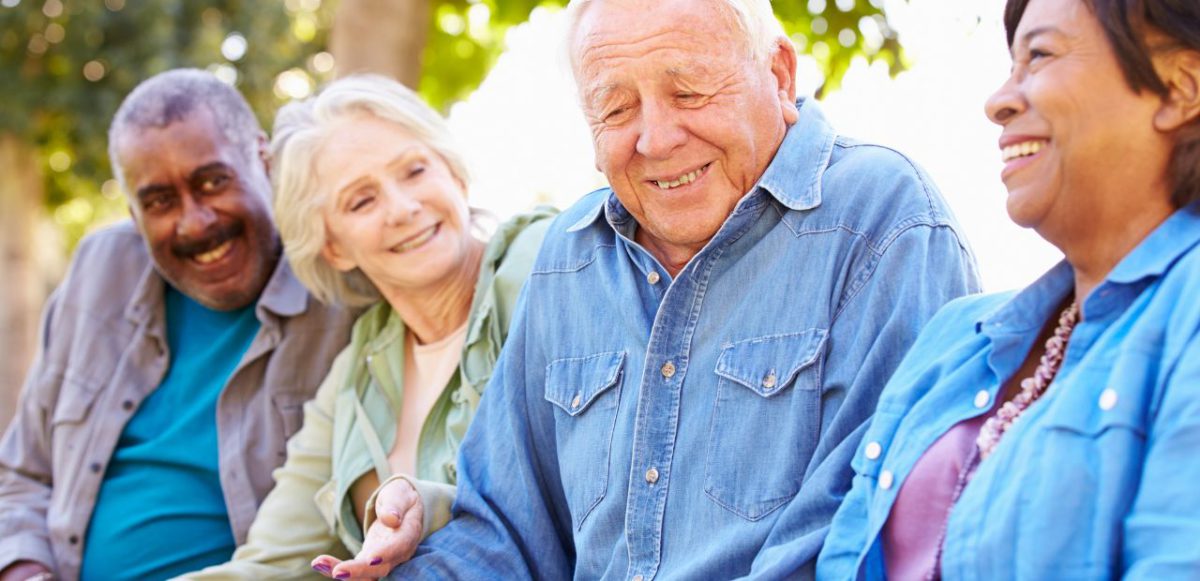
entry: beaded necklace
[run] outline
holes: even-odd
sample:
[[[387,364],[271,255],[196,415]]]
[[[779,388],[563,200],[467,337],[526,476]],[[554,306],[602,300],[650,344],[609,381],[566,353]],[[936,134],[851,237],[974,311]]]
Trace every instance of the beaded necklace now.
[[[1020,383],[1021,390],[1013,399],[1000,406],[995,415],[987,420],[981,429],[974,448],[960,469],[951,507],[956,503],[981,461],[991,454],[1001,437],[1021,414],[1026,409],[1043,394],[1058,372],[1064,357],[1069,339],[1078,320],[1079,311],[1077,303],[1073,302],[1061,313],[1058,325],[1053,335],[1045,344],[1045,350],[1033,375]],[[940,532],[934,566],[926,575],[926,581],[941,580],[941,565],[946,534],[949,522],[950,510],[948,510]]]
[[[1070,336],[1078,320],[1079,311],[1077,303],[1073,302],[1061,313],[1058,325],[1053,334],[1046,342],[1044,352],[1033,376],[1023,379],[1020,384],[1020,392],[1011,400],[1003,404],[994,415],[985,422],[976,441],[979,451],[979,461],[986,459],[992,452],[1001,438],[1019,416],[1035,401],[1041,396],[1057,374],[1062,362]]]

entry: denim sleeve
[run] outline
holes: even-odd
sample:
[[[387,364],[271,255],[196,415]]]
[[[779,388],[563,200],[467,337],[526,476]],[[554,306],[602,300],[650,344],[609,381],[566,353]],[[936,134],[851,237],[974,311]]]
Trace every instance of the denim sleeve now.
[[[458,453],[458,491],[451,522],[422,543],[413,559],[392,571],[391,579],[570,579],[575,560],[569,519],[555,458],[552,411],[543,402],[544,362],[528,324],[531,280],[518,301],[511,331],[478,410]]]
[[[47,512],[50,504],[53,475],[49,417],[45,401],[55,399],[56,394],[38,392],[45,387],[43,377],[49,375],[44,358],[50,340],[49,331],[60,298],[56,291],[48,300],[42,318],[39,354],[27,375],[15,414],[0,444],[0,532],[0,571],[19,560],[33,560],[54,569],[56,565],[53,556],[47,522]]]
[[[921,223],[904,228],[888,238],[878,253],[868,256],[860,269],[867,282],[850,289],[835,311],[826,358],[822,402],[821,439],[806,472],[803,487],[784,509],[752,567],[749,578],[811,578],[831,521],[851,486],[853,474],[850,463],[876,405],[879,394],[924,325],[941,306],[953,299],[980,290],[973,259],[952,227],[934,223]],[[862,502],[851,497],[851,504]]]
[[[1132,580],[1182,579],[1193,578],[1200,569],[1200,497],[1194,488],[1200,479],[1200,464],[1197,460],[1197,452],[1200,448],[1200,361],[1200,332],[1197,332],[1182,350],[1176,367],[1169,374],[1158,410],[1148,429],[1140,489],[1124,522],[1124,542],[1122,548],[1123,579]]]

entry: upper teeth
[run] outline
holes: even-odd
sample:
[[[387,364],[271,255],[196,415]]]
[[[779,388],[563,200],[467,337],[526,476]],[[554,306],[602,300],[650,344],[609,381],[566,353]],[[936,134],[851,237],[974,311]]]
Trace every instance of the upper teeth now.
[[[394,251],[402,253],[417,247],[423,244],[433,237],[437,230],[437,226],[429,228],[414,238],[393,248]]]
[[[1037,153],[1041,150],[1045,143],[1044,141],[1027,141],[1007,146],[1002,149],[1002,161],[1006,162],[1015,158],[1032,155]]]
[[[209,251],[197,255],[193,258],[201,264],[208,264],[216,261],[223,257],[228,252],[232,245],[232,241],[226,241],[215,248]]]
[[[656,180],[655,182],[659,188],[666,189],[670,189],[693,182],[700,176],[707,165],[671,181]]]

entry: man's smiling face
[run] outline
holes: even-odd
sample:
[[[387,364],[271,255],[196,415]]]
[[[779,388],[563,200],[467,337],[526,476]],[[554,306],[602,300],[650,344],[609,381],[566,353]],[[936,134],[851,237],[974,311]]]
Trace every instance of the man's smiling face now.
[[[718,2],[689,0],[597,0],[586,6],[572,37],[572,60],[586,118],[592,128],[597,168],[604,173],[618,198],[639,222],[639,241],[675,272],[715,234],[740,199],[753,188],[774,156],[789,125],[798,118],[794,102],[794,50],[781,44],[766,60],[755,59],[732,11]]]
[[[161,274],[176,288],[211,309],[230,310],[245,306],[258,299],[279,260],[280,246],[267,201],[271,190],[264,161],[228,140],[206,107],[198,107],[181,120],[162,127],[129,127],[118,137],[117,158],[129,196],[130,210]]]

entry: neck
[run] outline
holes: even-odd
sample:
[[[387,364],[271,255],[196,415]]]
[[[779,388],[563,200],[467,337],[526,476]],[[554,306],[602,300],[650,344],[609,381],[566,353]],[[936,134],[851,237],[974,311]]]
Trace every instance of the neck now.
[[[645,228],[638,227],[634,234],[634,240],[656,258],[667,271],[672,278],[676,277],[693,257],[702,249],[707,240],[698,245],[680,246],[668,243],[648,235]]]
[[[433,343],[445,338],[466,323],[472,302],[485,247],[484,242],[472,239],[468,256],[459,267],[437,284],[425,289],[393,289],[383,292],[385,298],[420,344]]]
[[[1164,202],[1108,220],[1077,220],[1075,235],[1066,236],[1060,241],[1050,240],[1062,250],[1068,262],[1072,265],[1075,275],[1075,300],[1082,307],[1093,290],[1100,285],[1121,260],[1137,247],[1140,243],[1173,213],[1174,208]]]

